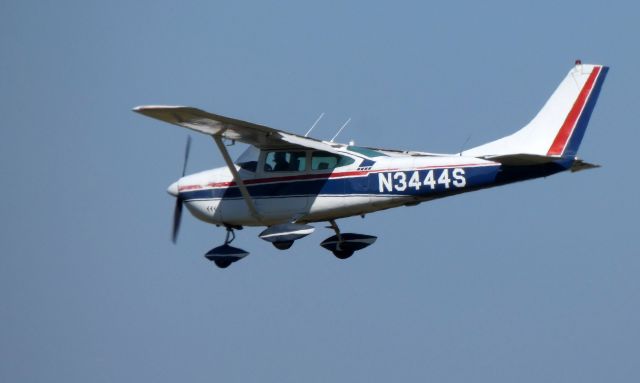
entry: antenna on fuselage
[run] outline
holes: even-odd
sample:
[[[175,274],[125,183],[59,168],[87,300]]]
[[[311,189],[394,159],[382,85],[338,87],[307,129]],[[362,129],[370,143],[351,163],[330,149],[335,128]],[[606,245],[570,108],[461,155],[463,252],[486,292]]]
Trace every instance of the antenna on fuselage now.
[[[342,126],[338,131],[333,137],[330,141],[331,142],[333,142],[335,139],[341,132],[349,123],[351,120],[351,118],[349,118]]]
[[[325,114],[323,111],[313,124],[309,130],[305,133],[304,137],[307,137],[316,126],[321,119],[322,119]]]
[[[467,138],[460,148],[459,155],[460,156],[462,156],[463,152],[463,150],[466,145],[469,141],[472,135],[470,133]]]

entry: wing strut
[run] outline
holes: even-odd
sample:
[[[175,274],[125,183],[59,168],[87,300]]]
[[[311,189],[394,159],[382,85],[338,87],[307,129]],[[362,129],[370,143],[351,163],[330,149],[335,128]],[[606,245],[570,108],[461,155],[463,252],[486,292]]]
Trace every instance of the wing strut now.
[[[226,148],[226,147],[222,141],[221,132],[212,136],[226,163],[229,169],[233,176],[233,178],[241,193],[251,214],[254,218],[260,222],[262,222],[262,218],[256,209],[252,199],[250,195],[246,186],[242,180]]]

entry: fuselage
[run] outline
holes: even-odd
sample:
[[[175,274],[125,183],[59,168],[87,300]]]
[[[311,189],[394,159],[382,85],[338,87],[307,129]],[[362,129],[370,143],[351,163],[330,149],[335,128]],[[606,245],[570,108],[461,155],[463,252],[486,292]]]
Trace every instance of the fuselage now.
[[[412,205],[434,199],[504,184],[548,175],[565,170],[572,164],[567,160],[541,166],[516,166],[506,167],[500,163],[473,157],[438,155],[382,155],[370,157],[345,149],[340,154],[343,159],[323,166],[315,156],[324,152],[310,150],[298,155],[296,167],[274,171],[275,166],[268,165],[272,151],[262,151],[251,161],[238,163],[236,167],[254,203],[259,216],[252,215],[227,166],[185,176],[178,181],[178,192],[192,214],[205,222],[221,225],[263,226],[295,221],[301,223],[322,221],[370,213],[404,205]]]

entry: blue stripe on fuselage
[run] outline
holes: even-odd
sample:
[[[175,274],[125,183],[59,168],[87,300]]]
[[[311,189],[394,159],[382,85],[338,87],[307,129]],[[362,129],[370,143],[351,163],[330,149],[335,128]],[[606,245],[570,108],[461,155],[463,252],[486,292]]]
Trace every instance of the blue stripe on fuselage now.
[[[250,195],[255,198],[329,195],[361,195],[365,194],[378,195],[413,196],[427,196],[451,192],[457,192],[486,186],[494,182],[499,171],[499,164],[487,166],[412,170],[380,172],[372,172],[362,176],[342,178],[327,178],[308,180],[295,180],[261,184],[247,185]],[[231,198],[240,198],[241,194],[238,188],[234,187],[205,189],[181,192],[181,197],[185,200]],[[455,186],[453,174],[454,169],[464,169],[464,186]],[[381,177],[391,181],[390,187],[381,187]],[[425,182],[429,172],[433,172],[430,178],[434,183]],[[448,177],[441,178],[446,170]]]

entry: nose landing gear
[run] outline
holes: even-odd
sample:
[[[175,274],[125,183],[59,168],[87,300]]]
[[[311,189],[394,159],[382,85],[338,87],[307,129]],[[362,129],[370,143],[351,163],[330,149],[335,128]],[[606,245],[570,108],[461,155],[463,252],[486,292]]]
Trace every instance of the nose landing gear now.
[[[215,263],[220,268],[226,268],[232,264],[249,255],[249,253],[244,250],[229,245],[235,238],[234,229],[242,229],[242,226],[226,226],[226,236],[224,244],[213,249],[206,253],[205,258]]]

